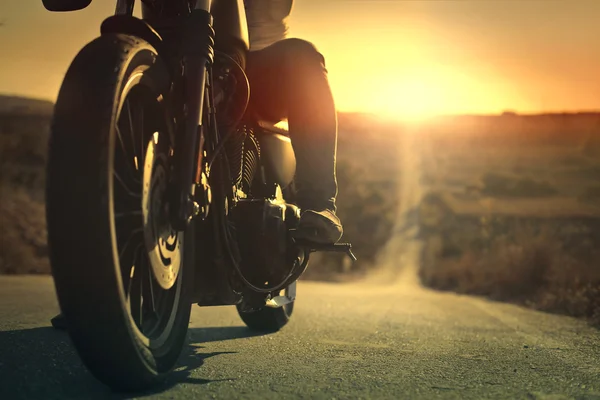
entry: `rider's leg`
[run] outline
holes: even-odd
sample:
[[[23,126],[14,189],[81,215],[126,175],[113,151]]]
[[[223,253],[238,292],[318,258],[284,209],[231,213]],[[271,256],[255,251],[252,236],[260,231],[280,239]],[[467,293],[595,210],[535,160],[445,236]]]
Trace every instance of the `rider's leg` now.
[[[335,214],[337,189],[335,165],[337,142],[337,119],[335,106],[328,80],[323,57],[311,43],[298,39],[285,39],[261,50],[249,53],[247,71],[251,87],[252,105],[262,117],[270,119],[288,118],[291,138],[297,161],[297,171],[295,180],[298,205],[304,210],[298,231],[302,237],[316,241],[328,243],[338,242],[342,234],[341,223]]]

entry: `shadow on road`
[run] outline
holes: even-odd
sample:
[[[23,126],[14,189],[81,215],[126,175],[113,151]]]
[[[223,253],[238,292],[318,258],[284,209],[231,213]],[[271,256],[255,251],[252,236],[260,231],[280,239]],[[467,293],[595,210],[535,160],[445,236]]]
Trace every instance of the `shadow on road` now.
[[[206,359],[231,352],[204,352],[204,343],[250,337],[260,335],[244,327],[225,327],[193,328],[188,331],[189,345],[185,348],[175,370],[162,385],[148,392],[125,395],[116,394],[96,380],[83,365],[72,346],[67,333],[48,327],[21,330],[0,331],[0,399],[128,399],[134,397],[142,397],[163,392],[181,383],[202,385],[210,382],[229,381],[233,379],[211,380],[192,377],[192,372],[201,367]]]
[[[188,335],[189,343],[194,344],[199,344],[212,342],[246,338],[265,335],[263,334],[265,333],[253,331],[244,326],[239,326],[235,327],[219,327],[197,328],[189,328]]]

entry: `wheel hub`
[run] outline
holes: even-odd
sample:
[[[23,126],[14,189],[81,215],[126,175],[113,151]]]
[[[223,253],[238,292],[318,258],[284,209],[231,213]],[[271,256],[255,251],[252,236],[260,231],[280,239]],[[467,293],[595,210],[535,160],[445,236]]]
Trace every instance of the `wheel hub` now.
[[[168,156],[169,147],[159,142],[159,133],[155,133],[146,150],[144,173],[142,203],[144,222],[144,241],[153,274],[155,279],[163,289],[167,290],[171,288],[176,281],[182,263],[183,232],[177,232],[170,223],[168,205],[166,193],[169,179]]]

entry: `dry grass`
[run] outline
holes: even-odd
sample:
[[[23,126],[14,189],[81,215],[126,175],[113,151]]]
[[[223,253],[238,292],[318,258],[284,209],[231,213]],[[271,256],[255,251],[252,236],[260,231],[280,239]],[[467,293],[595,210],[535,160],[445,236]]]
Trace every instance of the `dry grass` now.
[[[47,144],[47,135],[49,127],[51,104],[14,98],[0,98],[0,250],[0,274],[50,273],[47,255],[45,216],[43,198]]]
[[[22,189],[13,189],[8,192],[4,187],[0,193],[1,200],[0,205],[0,225],[2,229],[0,233],[0,274],[46,274],[50,272],[47,254],[44,207],[40,201],[34,199]]]
[[[481,251],[471,249],[454,258],[439,259],[435,267],[420,270],[423,284],[437,289],[484,296],[494,300],[511,302],[531,307],[540,310],[585,318],[600,326],[600,268],[591,260],[600,260],[599,254],[592,254],[586,259],[580,258],[565,249],[565,244],[548,230],[536,233],[532,228],[520,230],[510,237],[504,235],[493,238]]]

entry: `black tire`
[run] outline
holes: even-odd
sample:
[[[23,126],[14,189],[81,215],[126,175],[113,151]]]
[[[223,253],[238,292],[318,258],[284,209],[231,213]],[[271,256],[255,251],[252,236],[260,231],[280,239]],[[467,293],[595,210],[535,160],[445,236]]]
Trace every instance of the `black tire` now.
[[[292,315],[294,305],[294,301],[277,308],[268,307],[266,306],[254,311],[241,311],[242,304],[237,306],[238,313],[245,324],[251,329],[259,332],[270,333],[276,332],[283,328],[289,321]],[[293,290],[295,291],[296,282],[289,286],[294,286]],[[286,292],[291,288],[287,287]]]
[[[152,252],[162,251],[158,242],[148,251],[147,228],[159,233],[158,222],[149,221],[163,206],[150,206],[148,201],[155,201],[154,186],[144,191],[147,170],[153,183],[159,167],[158,155],[147,162],[148,154],[163,154],[159,147],[173,142],[166,111],[160,105],[170,81],[168,73],[155,49],[143,40],[128,35],[102,35],[84,47],[71,64],[59,93],[51,131],[46,196],[48,235],[51,266],[60,307],[67,321],[69,335],[81,359],[94,376],[114,390],[133,391],[145,389],[161,381],[174,367],[184,345],[190,316],[190,296],[194,266],[193,228],[188,229],[181,240],[181,232],[174,232],[178,273],[169,274],[173,283],[172,287],[161,289],[156,305],[153,290],[159,285]],[[123,205],[116,194],[128,192],[129,187],[114,177],[133,159],[127,157],[122,136],[118,127],[124,102],[135,94],[132,101],[139,101],[143,124],[154,123],[161,125],[140,128],[142,135],[138,144],[130,114],[132,150],[140,145],[142,159],[135,158],[135,169],[143,174],[139,186],[141,202],[131,202],[141,210],[124,213],[116,210]],[[130,243],[141,222],[144,237],[134,250]],[[139,282],[139,303],[133,304],[135,283]],[[152,322],[154,332],[146,331],[146,325]],[[130,265],[123,261],[125,256],[132,256]],[[146,137],[153,129],[162,129],[152,136]],[[161,175],[168,168],[160,166]],[[172,256],[170,267],[176,265]],[[154,315],[146,312],[150,306]],[[159,318],[162,309],[165,315]]]

